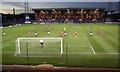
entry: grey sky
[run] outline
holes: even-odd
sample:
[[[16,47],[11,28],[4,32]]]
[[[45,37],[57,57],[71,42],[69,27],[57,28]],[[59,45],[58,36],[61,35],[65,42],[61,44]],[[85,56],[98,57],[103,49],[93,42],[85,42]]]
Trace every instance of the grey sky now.
[[[110,2],[29,2],[29,6],[30,10],[29,8],[30,12],[34,12],[31,10],[34,8],[105,8],[107,11],[108,7],[108,3]],[[6,13],[12,13],[12,8],[15,8],[16,9],[16,13],[19,13],[24,12],[24,2],[2,2],[2,11]],[[111,7],[112,5],[112,10],[117,10],[118,8],[118,2],[112,2]]]

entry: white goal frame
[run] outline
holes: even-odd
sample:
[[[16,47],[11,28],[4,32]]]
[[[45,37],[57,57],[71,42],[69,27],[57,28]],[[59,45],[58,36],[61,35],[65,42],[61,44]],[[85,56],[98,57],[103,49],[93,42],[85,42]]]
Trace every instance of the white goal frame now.
[[[45,39],[50,39],[51,40],[51,39],[59,39],[61,43],[60,56],[63,54],[63,38],[60,37],[48,37],[48,38],[47,37],[45,38],[45,37],[44,38],[17,38],[16,43],[17,45],[16,46],[18,46],[18,51],[17,51],[17,47],[16,47],[16,50],[14,56],[18,54],[21,54],[21,48],[20,48],[20,40],[28,40],[29,39],[29,40],[33,40],[33,39],[36,40],[37,39],[37,40],[43,39],[44,41]],[[17,53],[16,53],[17,52]]]

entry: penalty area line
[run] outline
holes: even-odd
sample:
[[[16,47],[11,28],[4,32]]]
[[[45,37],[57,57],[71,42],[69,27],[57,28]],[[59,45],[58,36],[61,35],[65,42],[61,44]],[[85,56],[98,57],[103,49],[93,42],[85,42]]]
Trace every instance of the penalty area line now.
[[[91,44],[90,47],[92,50],[95,55],[96,53],[93,47],[92,46]]]

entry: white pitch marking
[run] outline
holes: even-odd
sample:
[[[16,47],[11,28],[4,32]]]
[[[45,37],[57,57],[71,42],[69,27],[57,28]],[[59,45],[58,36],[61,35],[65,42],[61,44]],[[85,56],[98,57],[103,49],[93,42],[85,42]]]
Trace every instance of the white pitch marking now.
[[[91,48],[94,54],[96,54],[96,53],[92,46],[90,45]]]

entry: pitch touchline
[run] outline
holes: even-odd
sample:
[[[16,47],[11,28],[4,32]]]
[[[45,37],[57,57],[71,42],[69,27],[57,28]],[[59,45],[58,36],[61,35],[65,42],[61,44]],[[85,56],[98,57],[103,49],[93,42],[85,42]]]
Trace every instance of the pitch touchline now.
[[[92,46],[90,44],[90,47],[92,50],[95,55],[96,53]]]

